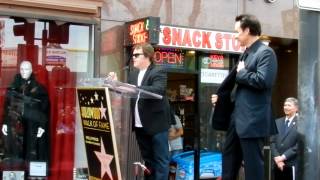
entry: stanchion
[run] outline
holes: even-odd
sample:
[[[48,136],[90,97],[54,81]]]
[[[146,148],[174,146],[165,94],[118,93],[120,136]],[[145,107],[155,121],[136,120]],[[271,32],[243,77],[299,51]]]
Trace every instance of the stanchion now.
[[[134,171],[135,175],[135,179],[138,180],[138,178],[140,170],[141,169],[144,175],[150,175],[151,173],[151,171],[144,165],[140,162],[134,162],[133,165],[135,166]]]

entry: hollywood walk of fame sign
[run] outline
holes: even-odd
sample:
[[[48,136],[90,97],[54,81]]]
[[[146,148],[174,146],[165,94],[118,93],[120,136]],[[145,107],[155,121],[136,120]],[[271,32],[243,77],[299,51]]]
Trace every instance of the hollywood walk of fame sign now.
[[[77,89],[80,112],[82,123],[84,136],[84,140],[86,149],[88,163],[89,175],[89,180],[121,180],[121,176],[119,162],[118,153],[117,149],[111,110],[110,100],[108,88],[79,88]]]

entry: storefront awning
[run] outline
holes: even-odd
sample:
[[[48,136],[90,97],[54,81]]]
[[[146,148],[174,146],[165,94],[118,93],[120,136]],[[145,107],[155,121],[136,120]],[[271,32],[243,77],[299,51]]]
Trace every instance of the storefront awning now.
[[[96,20],[100,18],[100,10],[102,6],[103,0],[44,0],[1,0],[0,5],[0,12],[5,13],[0,15],[8,15],[10,16],[22,14],[22,17],[29,12],[29,16],[34,16],[35,18],[46,17],[49,19],[56,19],[70,21],[78,21],[85,20],[83,21],[92,20]]]

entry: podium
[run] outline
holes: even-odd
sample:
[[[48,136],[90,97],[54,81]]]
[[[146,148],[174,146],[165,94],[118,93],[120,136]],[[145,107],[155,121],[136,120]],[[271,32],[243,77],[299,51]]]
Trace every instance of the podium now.
[[[92,79],[87,79],[82,81],[79,88],[77,88],[80,114],[83,130],[85,147],[87,156],[89,177],[88,179],[112,179],[117,180],[134,178],[134,167],[133,163],[136,161],[142,161],[138,147],[136,144],[134,134],[132,135],[130,109],[129,103],[131,98],[135,98],[162,99],[162,96],[136,87],[132,85],[118,81],[114,81],[107,79],[94,78]]]
[[[158,94],[147,91],[130,84],[124,83],[119,81],[107,80],[109,79],[105,80],[105,84],[108,88],[125,95],[128,97],[135,98],[138,96],[140,97],[138,98],[155,99],[162,99],[162,96]]]
[[[80,81],[80,86],[85,87],[106,87],[118,93],[127,98],[137,98],[139,94],[139,98],[154,99],[162,99],[162,96],[158,94],[147,91],[130,84],[108,78],[90,78],[88,79],[84,79]]]

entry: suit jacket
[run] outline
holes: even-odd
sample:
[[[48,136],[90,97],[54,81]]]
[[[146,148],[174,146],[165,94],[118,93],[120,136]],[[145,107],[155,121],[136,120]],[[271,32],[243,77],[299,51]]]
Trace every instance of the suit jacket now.
[[[166,96],[167,80],[167,73],[161,68],[156,67],[155,65],[151,64],[148,68],[142,80],[140,88],[144,90],[158,94],[163,96],[163,98],[159,100],[160,99],[153,99],[140,97],[138,103],[138,110],[143,128],[148,134],[153,135],[157,133],[162,132],[169,129],[170,125],[170,109],[169,102]],[[139,70],[134,70],[136,71],[131,72],[129,76],[129,83],[132,84],[137,85]],[[134,130],[135,122],[134,110],[137,98],[131,99],[131,110],[133,122],[132,124]]]
[[[292,121],[290,125],[288,130],[286,132],[284,131],[285,121],[285,117],[280,118],[276,120],[276,123],[279,134],[275,135],[271,137],[271,149],[272,159],[276,156],[282,155],[283,154],[285,155],[287,159],[285,162],[286,165],[291,166],[296,166],[297,160],[297,156],[298,144],[300,139],[300,135],[298,131],[297,130],[297,115]]]
[[[221,84],[217,91],[218,99],[214,108],[214,110],[212,118],[212,127],[217,130],[220,130],[225,131],[228,129],[231,119],[231,115],[234,108],[234,102],[232,102],[231,97],[231,93],[235,83],[235,79],[237,71],[236,72],[237,67],[235,66],[231,71],[229,74]]]
[[[230,78],[230,84],[237,85],[234,98],[234,108],[231,112],[229,106],[225,107],[229,109],[229,117],[231,114],[231,117],[225,119],[231,119],[232,123],[235,123],[237,134],[241,138],[266,137],[277,133],[276,126],[272,116],[271,99],[272,91],[272,87],[275,81],[277,70],[277,60],[274,51],[269,47],[264,44],[258,40],[248,48],[246,50],[247,55],[245,59],[245,68],[236,73],[235,78]],[[232,89],[226,88],[224,94],[231,94]],[[223,100],[219,96],[217,104]],[[231,72],[229,76],[233,76]],[[225,82],[230,87],[229,83]],[[214,124],[215,119],[213,119]]]

